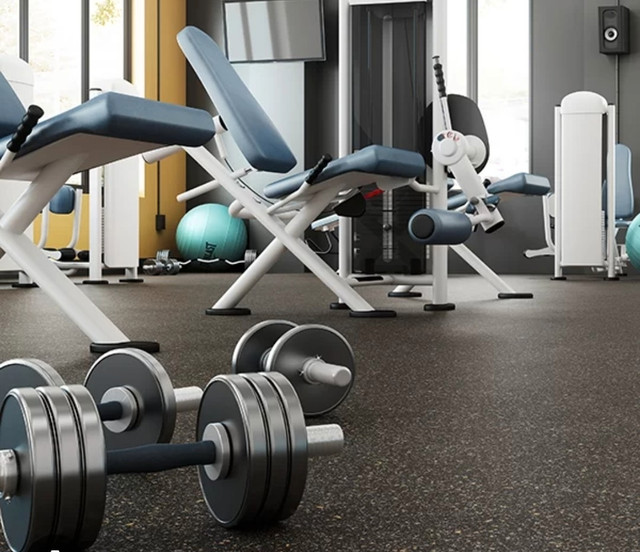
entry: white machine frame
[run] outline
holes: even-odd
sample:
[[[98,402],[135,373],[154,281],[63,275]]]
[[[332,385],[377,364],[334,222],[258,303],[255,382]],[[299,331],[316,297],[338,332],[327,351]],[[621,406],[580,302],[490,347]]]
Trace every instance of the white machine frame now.
[[[366,314],[379,312],[329,267],[304,241],[304,232],[309,226],[332,202],[344,200],[360,187],[375,180],[380,188],[389,189],[412,184],[413,180],[380,176],[355,172],[329,179],[320,184],[310,185],[305,183],[296,191],[272,204],[248,188],[240,179],[254,170],[250,167],[233,171],[225,167],[226,152],[222,138],[226,130],[216,116],[216,134],[214,138],[221,160],[217,158],[204,146],[184,149],[200,166],[212,176],[213,180],[177,196],[181,202],[221,186],[235,198],[229,207],[230,215],[241,218],[255,218],[275,237],[270,243],[213,306],[212,310],[234,309],[259,280],[273,267],[283,253],[288,250],[313,273],[355,313]],[[179,147],[168,147],[142,155],[146,162],[152,163],[178,151]]]
[[[7,55],[0,55],[0,70],[14,90],[25,108],[33,102],[34,79],[32,70],[28,63],[18,57]],[[6,210],[24,191],[28,185],[25,181],[14,180],[1,180],[2,193],[0,199],[0,210]],[[9,256],[0,259],[0,271],[18,273],[18,280],[17,287],[32,286],[33,284],[27,274]],[[24,232],[31,240],[33,237],[33,226],[31,223]]]
[[[617,254],[615,219],[616,177],[615,146],[616,124],[616,107],[608,104],[604,98],[595,93],[582,91],[565,96],[561,105],[555,108],[555,167],[554,171],[555,187],[554,201],[555,215],[554,279],[564,279],[563,267],[590,266],[607,272],[607,279],[616,280]],[[607,205],[605,210],[602,204],[602,152],[603,142],[606,148]],[[606,115],[606,137],[602,136],[603,120]]]
[[[465,245],[431,245],[432,274],[420,275],[400,275],[394,274],[362,275],[353,273],[353,221],[347,217],[339,217],[339,259],[338,274],[352,286],[381,285],[396,285],[394,293],[407,293],[415,286],[432,286],[432,306],[437,310],[454,308],[448,301],[448,263],[447,252],[449,247],[487,281],[504,297],[520,295]],[[339,13],[339,96],[338,104],[339,155],[344,156],[352,153],[352,55],[351,32],[351,6],[402,3],[427,0],[340,0]],[[435,209],[447,209],[446,167],[434,157],[430,184],[423,185],[416,183],[411,186],[418,191],[432,194],[428,205]],[[446,0],[432,0],[432,24],[429,30],[433,37],[432,42],[432,51],[446,61],[446,43],[447,13]],[[433,137],[450,125],[445,124],[441,110],[433,108]],[[383,116],[383,127],[390,125],[390,113]],[[438,98],[437,84],[433,82],[433,97]],[[484,197],[467,190],[467,197]],[[388,67],[389,79],[392,79],[392,69]],[[464,188],[467,184],[459,180],[459,184]],[[470,182],[479,178],[476,173]]]

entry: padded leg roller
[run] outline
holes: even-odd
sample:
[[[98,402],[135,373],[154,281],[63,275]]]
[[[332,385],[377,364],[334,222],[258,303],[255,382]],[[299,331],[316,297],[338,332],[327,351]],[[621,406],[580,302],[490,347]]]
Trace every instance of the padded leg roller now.
[[[530,293],[516,293],[518,292],[510,293],[504,293],[502,292],[498,294],[498,298],[501,299],[532,299],[534,294]]]

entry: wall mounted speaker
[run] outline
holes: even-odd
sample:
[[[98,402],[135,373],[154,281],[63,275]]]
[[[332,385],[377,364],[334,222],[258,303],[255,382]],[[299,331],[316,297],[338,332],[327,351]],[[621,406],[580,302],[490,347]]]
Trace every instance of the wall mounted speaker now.
[[[630,34],[630,13],[628,8],[624,6],[601,6],[598,8],[599,14],[599,35],[600,53],[607,54],[628,54],[630,50],[630,42],[629,38]]]

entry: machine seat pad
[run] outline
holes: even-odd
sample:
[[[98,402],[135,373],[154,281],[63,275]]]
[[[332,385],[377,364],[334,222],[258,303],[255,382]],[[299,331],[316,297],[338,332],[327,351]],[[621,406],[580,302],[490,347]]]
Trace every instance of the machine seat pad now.
[[[550,184],[548,179],[542,176],[525,173],[517,173],[507,178],[491,184],[487,187],[487,191],[492,194],[508,193],[514,193],[526,195],[544,196],[550,192]]]
[[[107,92],[65,112],[38,123],[19,152],[17,158],[75,134],[88,134],[162,145],[200,146],[208,142],[216,132],[210,115],[205,111],[197,109],[144,99],[139,97],[111,92]],[[0,142],[0,151],[4,151],[11,136],[6,136]]]
[[[419,153],[377,145],[370,145],[354,153],[332,161],[327,166],[321,173],[314,183],[314,185],[351,172],[358,172],[389,177],[395,177],[407,179],[413,179],[424,175],[426,168],[424,159]],[[282,198],[298,190],[304,183],[311,173],[311,169],[276,181],[265,186],[264,193],[268,198]]]

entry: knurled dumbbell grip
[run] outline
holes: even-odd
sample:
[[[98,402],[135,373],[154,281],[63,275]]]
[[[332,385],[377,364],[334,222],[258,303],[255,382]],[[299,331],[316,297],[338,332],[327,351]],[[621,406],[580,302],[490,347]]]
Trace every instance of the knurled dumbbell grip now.
[[[97,406],[101,421],[105,422],[110,421],[121,420],[124,414],[123,407],[122,403],[115,401],[110,401],[108,402],[101,403],[97,405]]]
[[[180,444],[162,444],[148,445],[111,451],[107,451],[107,474],[113,474],[159,472],[184,467],[214,464],[216,456],[216,447],[212,441],[201,441],[196,443]]]

